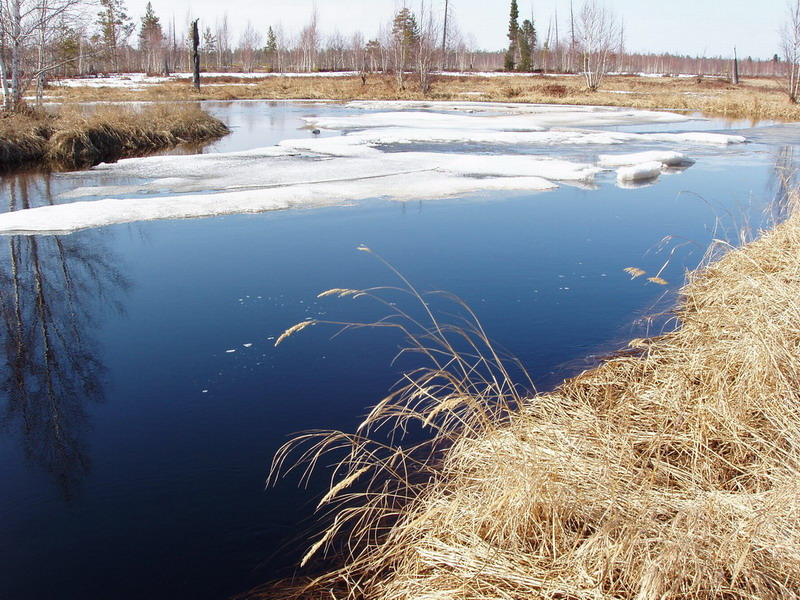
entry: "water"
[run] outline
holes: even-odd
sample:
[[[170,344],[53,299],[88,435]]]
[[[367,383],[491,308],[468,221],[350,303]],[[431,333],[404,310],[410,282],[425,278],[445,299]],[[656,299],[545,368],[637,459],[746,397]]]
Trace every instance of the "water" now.
[[[720,157],[709,154],[684,173],[666,176],[656,186],[620,191],[606,177],[596,191],[567,187],[543,194],[497,193],[457,200],[399,203],[377,200],[344,207],[114,226],[65,236],[0,237],[4,352],[0,446],[0,597],[7,599],[179,598],[220,599],[291,570],[301,553],[311,513],[325,476],[300,490],[291,476],[274,488],[263,489],[272,455],[291,433],[312,428],[354,429],[368,406],[378,401],[398,378],[401,365],[390,364],[403,340],[389,332],[360,329],[331,339],[336,328],[311,327],[274,349],[274,339],[287,327],[310,316],[341,321],[381,317],[382,310],[363,299],[315,298],[322,290],[399,284],[389,269],[356,247],[365,243],[423,290],[446,290],[460,296],[475,310],[491,337],[524,363],[543,390],[645,329],[646,317],[662,307],[714,237],[736,238],[733,222],[760,222],[763,206],[775,195],[777,149],[764,140]],[[305,135],[299,116],[347,109],[318,104],[254,103],[210,104],[236,131],[205,152],[238,150]],[[76,181],[74,176],[4,178],[3,205],[41,204]],[[671,282],[665,287],[630,278],[622,269],[636,266]],[[673,235],[660,252],[658,243]]]

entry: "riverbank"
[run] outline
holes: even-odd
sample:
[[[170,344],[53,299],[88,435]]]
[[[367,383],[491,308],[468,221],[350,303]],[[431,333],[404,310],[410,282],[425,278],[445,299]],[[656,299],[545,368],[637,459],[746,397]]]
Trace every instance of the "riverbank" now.
[[[518,398],[490,352],[485,359],[463,358],[448,370],[425,371],[374,409],[356,435],[328,434],[304,458],[314,460],[329,444],[351,448],[321,506],[341,495],[344,499],[334,522],[309,553],[335,547],[347,557],[345,566],[299,587],[262,589],[260,597],[401,599],[406,598],[546,598],[783,599],[800,597],[800,238],[800,214],[795,213],[755,242],[731,251],[690,275],[674,314],[678,328],[661,336],[632,340],[628,348],[549,393],[526,399]],[[429,428],[436,433],[430,445],[388,451],[364,440],[369,430],[388,419],[402,429]],[[429,355],[444,365],[451,350],[441,344],[444,329],[436,325],[424,343],[437,349]],[[500,378],[473,375],[490,367]],[[352,296],[355,290],[331,290],[329,294]],[[474,336],[480,346],[486,338],[479,329]],[[289,455],[280,453],[277,466]]]
[[[201,90],[197,93],[187,77],[151,78],[114,77],[73,81],[69,85],[56,82],[47,88],[48,97],[61,102],[103,100],[138,101],[272,99],[381,100],[424,100],[508,102],[612,106],[704,112],[709,115],[738,119],[800,121],[800,107],[789,102],[778,80],[765,78],[742,79],[736,87],[723,79],[705,77],[652,77],[632,75],[607,76],[598,92],[588,92],[581,77],[564,75],[451,74],[434,76],[430,93],[424,96],[413,78],[409,78],[406,90],[399,90],[394,76],[369,74],[364,81],[356,75],[324,76],[280,76],[265,74],[203,76]]]
[[[103,162],[112,162],[124,157],[141,156],[188,142],[197,143],[212,140],[226,135],[229,131],[224,124],[196,106],[172,106],[157,104],[138,109],[100,106],[89,114],[67,106],[54,115],[33,110],[3,115],[0,119],[0,171],[5,172],[15,169],[44,167],[58,169],[84,168]]]

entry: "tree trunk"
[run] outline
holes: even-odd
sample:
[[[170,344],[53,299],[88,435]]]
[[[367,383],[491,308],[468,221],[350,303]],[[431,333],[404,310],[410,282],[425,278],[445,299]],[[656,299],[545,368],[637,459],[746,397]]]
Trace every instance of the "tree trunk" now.
[[[199,44],[200,42],[199,37],[198,20],[194,20],[192,23],[192,40],[193,78],[193,83],[195,90],[200,91],[200,58],[198,50]]]
[[[21,19],[20,0],[12,0],[11,11],[12,24],[11,31],[12,42],[11,77],[11,108],[16,109],[22,101],[21,79],[21,56],[22,52],[21,27]]]
[[[3,110],[7,110],[10,105],[11,99],[6,68],[5,62],[0,56],[0,82],[2,85]]]

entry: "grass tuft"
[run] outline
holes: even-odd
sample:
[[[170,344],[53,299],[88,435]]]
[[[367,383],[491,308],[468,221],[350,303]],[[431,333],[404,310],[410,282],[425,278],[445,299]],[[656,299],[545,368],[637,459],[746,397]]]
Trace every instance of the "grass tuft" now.
[[[64,107],[58,115],[49,115],[29,110],[20,114],[4,114],[0,121],[0,170],[8,170],[23,166],[38,166],[62,169],[86,168],[102,162],[111,162],[125,157],[140,156],[173,147],[181,143],[209,141],[226,135],[229,131],[224,124],[196,106],[151,105],[138,109],[102,106],[89,115],[73,107]]]

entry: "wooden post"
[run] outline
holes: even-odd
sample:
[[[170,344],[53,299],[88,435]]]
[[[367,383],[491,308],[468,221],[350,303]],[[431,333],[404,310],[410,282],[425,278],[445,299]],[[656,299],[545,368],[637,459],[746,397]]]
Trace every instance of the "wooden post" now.
[[[197,19],[192,22],[192,48],[193,70],[193,83],[195,90],[200,91],[200,58],[198,50],[199,44],[199,34],[198,23],[199,19]]]
[[[738,59],[736,49],[734,45],[734,59],[733,64],[732,85],[739,85]]]

